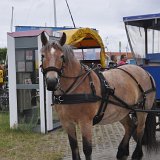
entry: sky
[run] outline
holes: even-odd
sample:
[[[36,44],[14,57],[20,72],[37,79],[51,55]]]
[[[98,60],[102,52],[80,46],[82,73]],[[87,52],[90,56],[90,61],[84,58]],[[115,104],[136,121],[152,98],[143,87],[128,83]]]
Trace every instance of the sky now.
[[[119,42],[121,42],[121,50],[125,52],[128,45],[127,38],[125,30],[123,21],[123,17],[130,16],[149,14],[160,13],[160,0],[67,0],[75,23],[76,27],[85,27],[94,28],[98,30],[100,35],[102,38],[104,43],[107,47],[108,51],[119,51]],[[14,7],[13,18],[13,24],[12,31],[16,31],[14,26],[19,26],[23,25],[28,26],[47,26],[49,27],[54,26],[54,13],[53,0],[1,0],[0,7],[0,47],[7,47],[7,32],[11,32],[11,24],[12,6]],[[56,12],[57,26],[61,27],[66,26],[73,27],[73,24],[65,0],[56,0]]]

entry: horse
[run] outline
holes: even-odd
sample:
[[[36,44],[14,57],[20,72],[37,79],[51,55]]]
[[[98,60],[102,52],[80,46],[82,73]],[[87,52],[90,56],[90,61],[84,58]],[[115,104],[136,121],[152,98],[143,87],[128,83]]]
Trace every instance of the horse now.
[[[86,160],[92,160],[92,128],[94,124],[104,125],[113,123],[119,121],[123,126],[125,131],[123,139],[119,145],[116,157],[121,160],[129,155],[129,142],[131,137],[133,136],[136,142],[136,146],[132,156],[132,160],[140,160],[143,156],[142,143],[142,139],[145,132],[147,142],[145,142],[149,150],[155,150],[155,135],[153,135],[155,129],[153,123],[146,117],[152,117],[144,110],[151,110],[155,100],[156,91],[155,90],[155,83],[153,77],[143,69],[136,65],[131,65],[129,64],[120,66],[116,68],[102,71],[100,71],[99,67],[89,67],[83,64],[74,56],[73,47],[65,44],[66,40],[66,35],[64,32],[59,40],[48,41],[44,31],[41,34],[42,47],[41,51],[42,61],[42,71],[44,75],[47,89],[53,92],[53,102],[61,123],[63,127],[68,135],[73,160],[80,160],[80,156],[76,132],[76,126],[79,125],[82,135],[83,153],[84,153]],[[135,110],[139,110],[139,113]],[[133,113],[131,117],[131,112]]]

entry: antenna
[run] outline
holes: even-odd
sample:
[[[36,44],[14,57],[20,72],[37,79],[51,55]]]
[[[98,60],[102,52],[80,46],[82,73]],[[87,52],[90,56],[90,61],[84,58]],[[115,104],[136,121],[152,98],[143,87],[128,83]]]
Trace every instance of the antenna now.
[[[56,14],[56,0],[53,0],[54,13],[54,26],[57,27],[57,23]]]
[[[74,28],[76,28],[72,15],[68,4],[67,0],[65,0],[70,14],[71,18]]]
[[[12,10],[11,21],[10,30],[12,33],[13,23],[13,17],[14,7],[12,5]]]

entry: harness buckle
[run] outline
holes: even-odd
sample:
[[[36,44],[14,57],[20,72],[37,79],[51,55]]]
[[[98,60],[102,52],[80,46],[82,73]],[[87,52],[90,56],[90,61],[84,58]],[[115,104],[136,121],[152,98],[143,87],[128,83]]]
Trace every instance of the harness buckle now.
[[[64,100],[65,99],[61,96],[57,96],[53,95],[52,98],[52,104],[61,104]]]
[[[109,84],[105,81],[107,80],[104,80],[104,84],[106,88],[110,88]]]
[[[90,83],[90,86],[94,86],[94,82],[92,80]]]
[[[106,80],[104,80],[104,84],[105,88],[109,91],[109,95],[113,95],[115,91],[115,88],[113,89],[110,87]]]
[[[58,99],[57,99],[59,104],[62,104],[60,103],[64,101],[64,100],[61,95],[60,97],[59,95]]]

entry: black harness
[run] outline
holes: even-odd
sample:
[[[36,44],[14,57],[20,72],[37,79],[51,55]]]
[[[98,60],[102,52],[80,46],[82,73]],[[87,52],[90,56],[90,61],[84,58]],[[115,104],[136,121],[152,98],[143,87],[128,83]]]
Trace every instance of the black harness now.
[[[121,99],[114,94],[114,89],[109,86],[109,84],[98,67],[90,68],[87,66],[83,64],[82,65],[85,69],[85,73],[81,74],[76,77],[75,78],[74,76],[75,80],[69,87],[65,92],[63,90],[63,94],[59,95],[54,95],[53,93],[52,98],[53,104],[70,104],[87,103],[91,103],[101,101],[101,103],[99,109],[97,113],[93,119],[93,125],[94,125],[100,122],[102,119],[104,115],[104,113],[107,107],[107,104],[110,103],[130,110],[135,112],[136,111],[137,111],[135,107],[138,106],[137,110],[140,106],[145,111],[144,105],[146,100],[146,94],[155,91],[155,87],[151,76],[149,74],[152,86],[152,88],[146,91],[143,90],[143,89],[136,79],[130,73],[125,70],[121,68],[115,68],[113,69],[118,69],[124,72],[130,76],[137,84],[139,88],[142,93],[142,98],[138,103],[131,105],[129,105],[126,103]],[[77,82],[78,78],[82,77],[83,75],[85,80],[86,77],[89,77],[89,82],[91,90],[91,93],[89,94],[67,94]],[[95,87],[90,74],[93,70],[99,78],[101,86],[101,96],[96,95],[96,92]],[[50,67],[50,68],[44,70],[43,73],[46,74],[46,72],[53,70],[57,72],[58,72],[59,76],[63,76],[62,75],[63,66],[61,69],[58,69],[54,67]],[[113,97],[114,100],[110,100],[109,97]],[[65,77],[68,78],[70,77]]]
[[[110,87],[99,68],[92,68],[92,69],[82,64],[85,68],[86,72],[85,76],[86,74],[89,78],[89,82],[91,90],[91,93],[89,94],[65,94],[67,93],[60,95],[54,95],[53,93],[52,99],[54,104],[70,104],[87,103],[91,103],[99,101],[101,101],[101,103],[98,111],[96,115],[93,120],[93,125],[94,125],[100,122],[102,119],[108,103],[109,96],[112,94],[114,94],[114,90],[110,88]],[[94,71],[97,75],[99,78],[101,85],[101,96],[96,95],[96,92],[94,84],[92,80],[91,74],[90,76],[91,71]]]
[[[138,82],[133,76],[132,74],[125,70],[121,68],[115,68],[113,69],[118,69],[124,72],[130,76],[136,83],[138,87],[141,92],[142,96],[142,99],[137,102],[136,104],[130,105],[129,105],[126,103],[121,99],[114,94],[110,95],[113,97],[114,101],[110,100],[109,99],[109,103],[120,106],[121,107],[128,109],[134,112],[149,112],[152,110],[146,110],[145,107],[146,95],[154,91],[156,91],[156,89],[154,85],[153,79],[152,78],[148,72],[146,72],[150,78],[151,83],[152,87],[146,91],[144,91],[142,87]],[[142,109],[139,109],[140,108]]]

